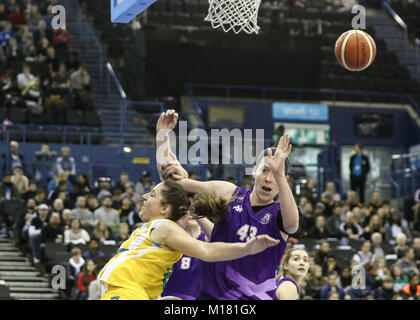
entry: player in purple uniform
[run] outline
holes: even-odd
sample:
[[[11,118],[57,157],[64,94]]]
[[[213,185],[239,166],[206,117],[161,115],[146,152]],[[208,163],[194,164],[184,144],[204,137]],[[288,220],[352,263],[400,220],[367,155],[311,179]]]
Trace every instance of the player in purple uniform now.
[[[309,258],[307,252],[303,249],[294,248],[288,251],[285,255],[282,261],[279,275],[276,283],[277,289],[273,293],[273,298],[279,300],[299,300],[299,288],[301,280],[305,278],[308,272],[309,266]]]
[[[255,182],[253,190],[244,189],[225,181],[213,181],[203,182],[185,179],[186,173],[170,150],[168,133],[158,132],[163,129],[172,130],[176,125],[178,116],[172,109],[160,115],[157,127],[157,162],[163,178],[171,178],[177,180],[189,192],[211,193],[229,200],[234,197],[234,201],[229,204],[229,210],[225,217],[214,223],[205,218],[198,218],[199,224],[211,242],[219,241],[232,242],[241,241],[245,242],[259,235],[266,234],[281,241],[279,245],[251,258],[246,258],[220,263],[204,263],[201,292],[198,299],[225,300],[251,299],[272,300],[271,292],[276,289],[276,281],[277,268],[283,255],[288,237],[298,231],[300,223],[300,215],[288,183],[287,171],[288,157],[291,151],[290,139],[286,134],[280,139],[277,148],[268,149],[258,158],[253,171]],[[273,201],[277,194],[279,201]],[[166,153],[166,161],[162,159]]]
[[[197,298],[199,291],[199,283],[201,275],[203,261],[197,258],[185,255],[173,266],[173,272],[166,285],[160,297],[176,297],[185,300],[194,300]],[[198,240],[205,241],[205,234],[201,232],[201,228],[197,222],[193,219],[192,219],[186,223],[185,231]]]

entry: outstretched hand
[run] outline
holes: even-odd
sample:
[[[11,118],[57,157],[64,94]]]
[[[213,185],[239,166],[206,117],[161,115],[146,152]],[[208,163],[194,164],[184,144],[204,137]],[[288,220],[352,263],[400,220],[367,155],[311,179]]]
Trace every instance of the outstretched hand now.
[[[159,118],[156,126],[156,130],[157,132],[163,129],[172,130],[174,129],[177,123],[178,119],[178,113],[176,113],[174,109],[171,109],[165,112],[162,112]]]
[[[270,247],[277,246],[280,242],[280,240],[276,239],[273,238],[267,235],[260,235],[250,240],[246,243],[246,247],[247,247],[249,255],[253,255],[261,252]]]
[[[292,145],[290,143],[290,136],[284,134],[280,139],[277,146],[277,149],[273,155],[271,148],[267,150],[267,155],[264,159],[264,164],[275,174],[284,174],[284,164],[285,160],[289,155],[292,149]]]
[[[171,160],[171,162],[164,165],[162,167],[163,172],[162,173],[163,179],[171,179],[176,181],[184,179],[188,179],[188,174],[185,169],[183,169],[181,165],[177,162],[172,162]]]

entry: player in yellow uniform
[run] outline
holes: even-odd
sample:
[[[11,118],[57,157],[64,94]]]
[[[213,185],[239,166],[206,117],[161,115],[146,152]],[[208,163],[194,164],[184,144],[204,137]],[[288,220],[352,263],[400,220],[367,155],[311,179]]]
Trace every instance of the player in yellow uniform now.
[[[187,192],[178,183],[171,181],[165,181],[153,188],[151,192],[143,196],[144,203],[139,213],[142,220],[146,222],[144,225],[134,230],[129,239],[122,244],[118,252],[105,266],[98,277],[101,289],[101,300],[155,300],[162,292],[165,284],[171,273],[172,267],[184,254],[198,258],[208,262],[232,260],[255,254],[275,245],[279,244],[279,240],[274,239],[266,235],[259,236],[245,243],[229,243],[217,242],[209,243],[197,240],[190,236],[184,229],[189,219],[190,202]],[[192,209],[193,213],[200,216],[215,217],[223,215],[227,202],[221,198],[199,194],[193,198]]]

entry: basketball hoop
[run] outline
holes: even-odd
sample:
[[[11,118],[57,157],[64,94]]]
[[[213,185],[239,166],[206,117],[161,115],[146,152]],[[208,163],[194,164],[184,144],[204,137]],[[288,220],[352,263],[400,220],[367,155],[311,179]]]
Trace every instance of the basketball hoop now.
[[[246,32],[247,34],[258,33],[260,28],[257,24],[258,12],[261,0],[209,0],[209,6],[208,15],[206,16],[205,21],[209,21],[213,28],[222,28],[225,33],[232,30],[237,34],[242,31]]]

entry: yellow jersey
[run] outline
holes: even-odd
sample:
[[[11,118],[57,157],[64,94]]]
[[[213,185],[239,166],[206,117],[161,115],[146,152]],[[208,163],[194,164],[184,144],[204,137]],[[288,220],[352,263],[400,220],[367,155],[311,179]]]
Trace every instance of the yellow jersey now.
[[[129,239],[122,244],[117,253],[104,267],[99,274],[98,279],[101,289],[101,297],[105,294],[106,290],[109,286],[141,291],[146,293],[150,299],[155,300],[162,292],[164,287],[172,272],[173,265],[181,258],[183,254],[179,252],[164,248],[153,242],[150,237],[151,231],[164,221],[174,222],[167,219],[157,219],[149,222],[134,230]]]

